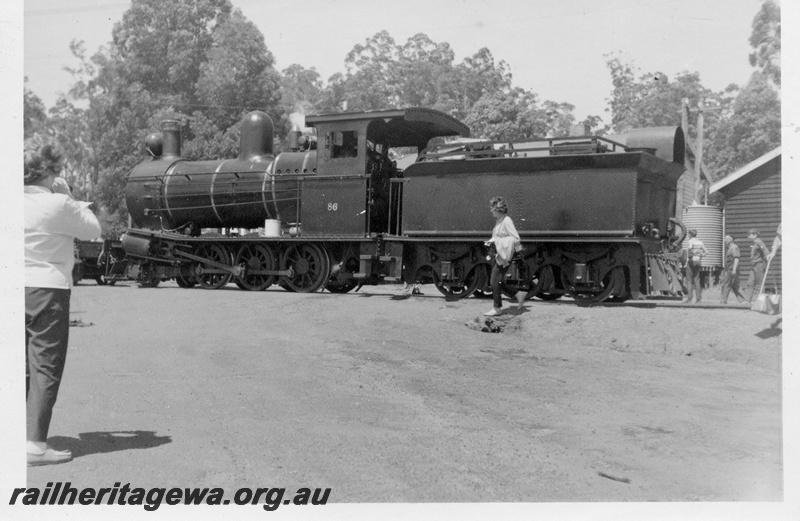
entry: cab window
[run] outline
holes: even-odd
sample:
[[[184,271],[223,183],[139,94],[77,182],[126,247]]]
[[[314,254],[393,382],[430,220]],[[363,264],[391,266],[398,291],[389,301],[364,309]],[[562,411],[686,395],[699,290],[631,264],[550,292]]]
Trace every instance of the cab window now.
[[[358,133],[355,131],[336,131],[328,133],[326,140],[331,147],[331,158],[354,158],[358,156]]]

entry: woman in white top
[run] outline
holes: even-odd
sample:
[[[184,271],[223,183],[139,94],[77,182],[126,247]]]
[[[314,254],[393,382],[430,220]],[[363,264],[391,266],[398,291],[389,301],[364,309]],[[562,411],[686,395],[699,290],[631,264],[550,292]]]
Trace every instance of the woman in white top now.
[[[490,279],[493,296],[493,309],[485,313],[486,316],[497,316],[502,314],[502,297],[500,285],[508,269],[513,254],[521,249],[520,238],[512,220],[507,214],[508,210],[507,204],[502,197],[495,197],[490,200],[490,209],[495,221],[491,239],[486,244],[494,244],[497,253],[494,260]]]
[[[65,364],[69,330],[69,307],[74,259],[74,239],[90,240],[99,237],[101,232],[100,224],[86,204],[75,201],[66,182],[58,176],[60,171],[60,157],[50,144],[44,144],[38,136],[26,141],[24,163],[25,310],[26,344],[27,458],[28,466],[45,465],[70,461],[72,457],[70,451],[58,451],[48,447],[47,438],[51,418]]]

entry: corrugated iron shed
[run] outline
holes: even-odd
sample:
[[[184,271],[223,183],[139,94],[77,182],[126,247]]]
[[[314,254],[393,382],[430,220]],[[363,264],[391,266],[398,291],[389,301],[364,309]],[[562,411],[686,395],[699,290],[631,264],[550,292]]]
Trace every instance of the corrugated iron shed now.
[[[740,273],[745,279],[751,267],[749,260],[751,243],[746,234],[751,227],[759,230],[760,237],[770,249],[782,218],[781,207],[781,147],[779,146],[710,186],[710,193],[720,192],[725,196],[724,211],[724,221],[725,233],[734,237],[742,253]],[[780,251],[770,265],[770,273],[774,273],[780,286],[782,266]],[[768,286],[772,284],[770,275],[767,281]]]

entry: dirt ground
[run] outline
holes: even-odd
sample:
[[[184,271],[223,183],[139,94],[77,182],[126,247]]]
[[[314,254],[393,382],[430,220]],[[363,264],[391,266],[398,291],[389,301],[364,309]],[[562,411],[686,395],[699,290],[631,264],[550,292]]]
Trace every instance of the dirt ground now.
[[[247,293],[231,285],[221,290],[181,289],[170,283],[147,289],[125,284],[100,287],[86,280],[73,291],[71,341],[65,377],[51,428],[51,445],[74,451],[73,463],[28,469],[28,487],[64,480],[80,486],[111,487],[116,481],[136,487],[223,487],[231,493],[238,487],[331,487],[330,502],[498,502],[781,501],[783,497],[781,362],[782,326],[779,319],[736,307],[681,305],[675,301],[645,301],[580,308],[568,300],[552,302],[528,301],[522,311],[496,319],[502,333],[480,332],[490,301],[474,298],[449,302],[431,286],[423,286],[423,295],[400,300],[400,286],[367,287],[350,294],[296,294],[277,289]]]

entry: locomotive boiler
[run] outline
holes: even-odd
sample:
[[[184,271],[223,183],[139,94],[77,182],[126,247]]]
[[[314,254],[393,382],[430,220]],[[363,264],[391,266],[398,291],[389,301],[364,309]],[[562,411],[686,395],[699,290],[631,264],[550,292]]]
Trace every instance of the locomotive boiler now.
[[[505,281],[507,291],[527,291],[530,298],[553,299],[568,295],[583,303],[681,293],[676,259],[682,237],[674,237],[676,186],[682,171],[684,139],[680,128],[640,129],[613,139],[595,137],[553,138],[516,144],[469,140],[470,128],[447,114],[427,108],[404,109],[308,116],[305,123],[316,130],[317,146],[293,146],[291,151],[276,155],[272,151],[272,122],[266,114],[254,111],[242,122],[240,152],[236,159],[188,162],[180,158],[180,132],[176,122],[164,122],[161,136],[151,135],[146,144],[150,157],[129,172],[126,198],[134,227],[122,238],[134,275],[145,285],[155,285],[162,279],[175,278],[182,287],[219,288],[232,281],[242,289],[262,290],[276,282],[289,291],[348,291],[360,284],[386,281],[431,282],[445,295],[460,298],[488,291],[489,264],[483,245],[493,225],[486,203],[493,195],[505,196],[524,245]],[[220,234],[219,229],[258,229],[267,221],[280,222],[280,233],[268,237],[264,233]],[[400,170],[389,154],[391,150],[417,150],[416,162]]]

